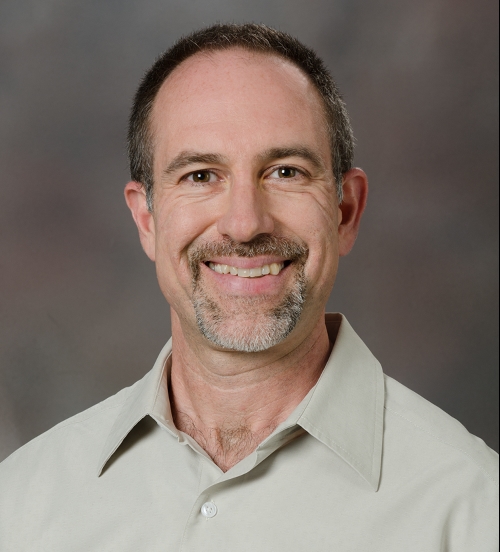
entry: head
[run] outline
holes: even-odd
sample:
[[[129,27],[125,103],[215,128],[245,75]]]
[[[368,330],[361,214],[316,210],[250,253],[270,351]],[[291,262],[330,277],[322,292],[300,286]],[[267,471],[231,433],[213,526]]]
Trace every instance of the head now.
[[[289,36],[261,25],[217,25],[181,41],[159,59],[145,77],[137,93],[131,117],[129,140],[133,181],[126,186],[126,198],[137,225],[144,250],[156,264],[160,286],[172,309],[173,332],[178,330],[187,339],[221,349],[246,352],[262,352],[304,335],[319,323],[337,272],[338,258],[352,248],[366,197],[366,177],[362,171],[352,168],[352,136],[345,109],[331,78],[316,55]]]
[[[218,24],[195,32],[181,39],[162,55],[158,59],[145,75],[136,93],[129,122],[128,137],[128,147],[130,171],[132,180],[142,183],[145,189],[149,208],[153,208],[154,183],[152,170],[153,162],[153,146],[154,138],[151,133],[150,117],[154,101],[162,85],[175,68],[188,58],[200,52],[212,52],[238,48],[253,52],[281,57],[298,67],[310,80],[322,100],[325,122],[329,137],[333,170],[337,188],[338,200],[342,201],[342,177],[352,167],[354,150],[354,139],[347,111],[338,89],[328,70],[315,52],[288,34],[263,25],[251,24],[238,25],[234,24]]]

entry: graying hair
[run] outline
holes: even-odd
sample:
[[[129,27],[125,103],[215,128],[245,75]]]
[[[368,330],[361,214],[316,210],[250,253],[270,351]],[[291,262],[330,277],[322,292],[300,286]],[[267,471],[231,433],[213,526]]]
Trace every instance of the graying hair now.
[[[206,242],[193,245],[188,249],[188,260],[192,275],[193,295],[193,304],[198,328],[203,336],[216,345],[230,350],[244,352],[257,352],[266,350],[281,342],[291,333],[298,323],[306,300],[307,284],[304,268],[309,252],[306,245],[286,237],[260,234],[250,242],[244,243],[236,242],[229,237],[213,242]],[[241,257],[252,258],[261,255],[275,255],[296,263],[297,269],[295,280],[280,304],[269,310],[265,321],[251,330],[247,328],[238,328],[233,321],[238,312],[246,312],[258,302],[262,301],[262,297],[255,298],[239,299],[237,305],[237,311],[222,310],[217,302],[210,298],[204,291],[200,271],[200,264],[216,257]]]

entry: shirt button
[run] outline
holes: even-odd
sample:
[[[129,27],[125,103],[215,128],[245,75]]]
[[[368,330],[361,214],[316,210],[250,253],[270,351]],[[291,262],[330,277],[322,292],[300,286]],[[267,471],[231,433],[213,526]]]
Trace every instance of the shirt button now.
[[[207,502],[202,505],[201,510],[202,515],[207,518],[213,518],[217,513],[217,509],[216,505],[212,502]]]

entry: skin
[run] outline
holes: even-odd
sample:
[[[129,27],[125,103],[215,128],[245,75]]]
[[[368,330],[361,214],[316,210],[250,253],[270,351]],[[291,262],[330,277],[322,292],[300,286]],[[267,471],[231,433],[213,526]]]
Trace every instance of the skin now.
[[[136,223],[143,249],[156,266],[159,284],[171,308],[173,345],[170,396],[176,427],[192,436],[224,472],[254,450],[295,408],[318,380],[332,349],[324,322],[325,306],[336,277],[339,257],[348,253],[355,241],[367,195],[367,177],[361,169],[353,169],[344,175],[342,205],[338,204],[331,164],[331,155],[321,101],[313,86],[299,69],[277,57],[233,49],[221,52],[197,54],[182,63],[163,84],[154,103],[151,122],[154,136],[154,211],[148,212],[143,185],[130,181],[125,188],[125,198]],[[307,299],[300,319],[293,331],[275,347],[256,353],[229,351],[216,346],[200,334],[194,317],[192,275],[188,262],[188,249],[206,241],[215,242],[227,237],[244,244],[263,233],[289,238],[308,247],[309,253],[304,268],[307,281]],[[251,304],[253,308],[242,308],[233,324],[250,329],[274,305],[278,304],[292,284],[297,267],[293,262],[277,276],[249,279],[217,274],[201,262],[199,269],[205,291],[222,307]],[[210,260],[240,267],[254,267],[282,259],[266,257],[249,258],[219,258]],[[314,160],[296,152],[291,154],[275,153],[286,148],[314,152]],[[211,159],[194,161],[182,153],[213,154]],[[201,175],[208,183],[195,182],[192,172],[210,171]],[[280,166],[295,169],[279,173]]]

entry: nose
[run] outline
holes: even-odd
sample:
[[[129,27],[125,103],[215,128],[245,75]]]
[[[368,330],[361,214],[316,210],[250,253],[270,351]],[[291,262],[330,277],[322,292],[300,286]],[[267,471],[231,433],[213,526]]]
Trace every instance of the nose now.
[[[230,237],[234,241],[241,243],[249,242],[260,234],[269,234],[273,232],[274,228],[274,221],[266,206],[266,201],[265,192],[257,186],[254,182],[248,181],[239,181],[232,184],[226,197],[227,201],[223,215],[218,219],[217,228],[220,234]]]

